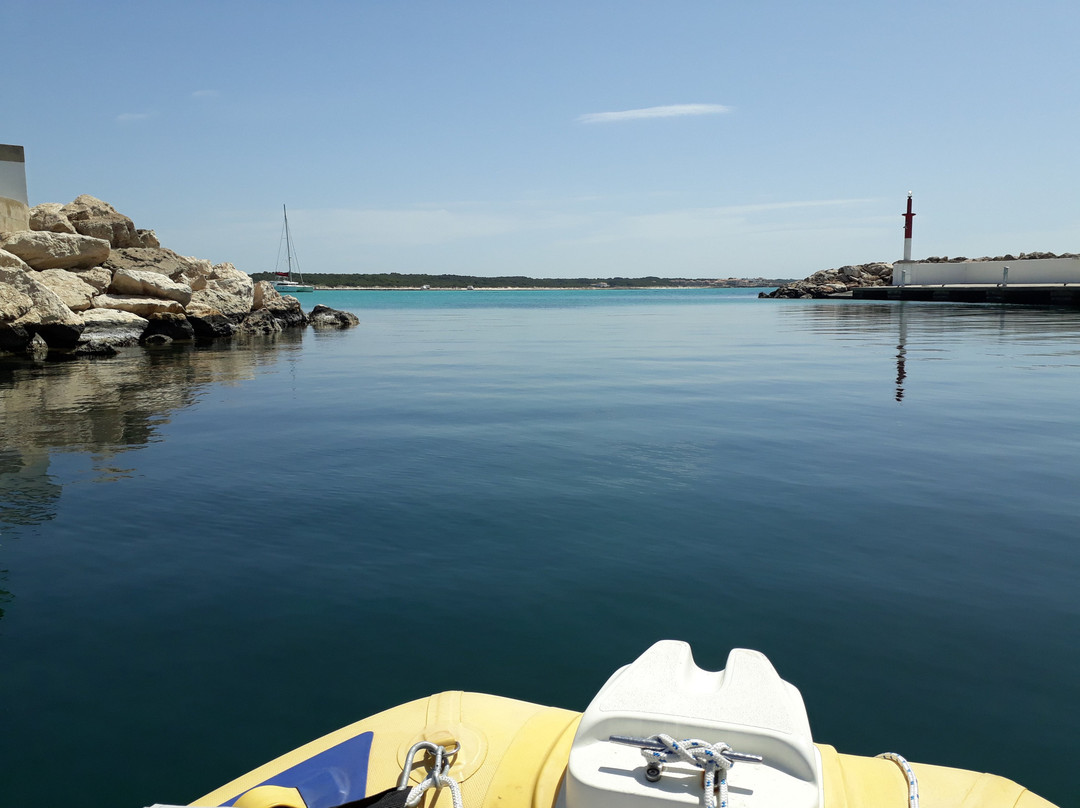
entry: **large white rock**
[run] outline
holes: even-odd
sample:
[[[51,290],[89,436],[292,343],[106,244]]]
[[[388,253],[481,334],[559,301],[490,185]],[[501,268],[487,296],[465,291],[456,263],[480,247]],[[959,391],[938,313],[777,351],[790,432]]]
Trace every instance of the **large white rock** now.
[[[176,282],[158,272],[122,268],[114,271],[108,293],[124,296],[138,295],[162,298],[174,300],[184,306],[188,304],[192,295],[192,288],[186,284]]]
[[[0,323],[10,323],[20,318],[32,309],[33,301],[29,294],[9,283],[0,281]]]
[[[203,288],[195,288],[187,308],[187,313],[203,317],[213,314],[220,314],[231,317],[243,316],[251,312],[254,299],[254,283],[249,275],[237,269],[230,262],[213,266]]]
[[[270,281],[260,281],[254,284],[252,310],[255,311],[263,308],[276,309],[286,308],[285,300]]]
[[[139,246],[147,248],[160,248],[160,242],[156,235],[155,231],[151,229],[137,229],[136,232],[139,238],[140,243]]]
[[[62,269],[89,268],[100,265],[109,257],[110,247],[108,241],[83,235],[32,231],[13,232],[0,242],[0,248],[19,257],[31,267],[38,270],[58,268]]]
[[[100,290],[85,282],[78,274],[59,269],[49,269],[37,273],[36,279],[45,286],[57,294],[64,303],[74,312],[84,311],[92,307],[92,298],[98,294]]]
[[[104,267],[95,267],[87,270],[79,270],[75,271],[79,279],[93,287],[99,292],[105,292],[111,284],[113,275],[112,271]]]
[[[0,267],[5,267],[19,269],[25,272],[33,271],[22,259],[15,255],[0,248]]]
[[[123,296],[107,294],[102,294],[93,299],[94,308],[110,309],[130,312],[145,317],[161,312],[184,313],[184,307],[176,301],[146,296]]]
[[[78,233],[74,227],[63,212],[63,205],[56,203],[42,203],[30,209],[30,229],[36,231],[44,231],[73,234]]]
[[[148,325],[148,320],[129,311],[110,309],[101,309],[95,308],[82,313],[81,317],[85,327],[79,342],[101,342],[117,346],[136,344]]]
[[[144,246],[131,219],[121,214],[110,204],[85,193],[72,202],[62,207],[61,211],[79,234],[107,240],[112,247],[121,248]]]
[[[58,295],[38,280],[38,273],[13,267],[0,266],[0,288],[5,288],[9,308],[5,308],[0,315],[0,321],[30,327],[41,325],[77,325],[81,322],[78,317],[61,299]],[[31,306],[26,309],[24,298],[30,298]]]
[[[302,309],[299,300],[292,296],[282,296],[270,281],[260,281],[255,284],[252,311],[256,312],[265,309],[271,312],[283,327],[304,326],[307,322],[307,318]]]
[[[121,269],[155,272],[166,276],[175,281],[185,283],[193,289],[199,288],[195,280],[211,273],[213,265],[209,261],[182,256],[167,248],[137,247],[113,249],[105,267],[115,272]]]

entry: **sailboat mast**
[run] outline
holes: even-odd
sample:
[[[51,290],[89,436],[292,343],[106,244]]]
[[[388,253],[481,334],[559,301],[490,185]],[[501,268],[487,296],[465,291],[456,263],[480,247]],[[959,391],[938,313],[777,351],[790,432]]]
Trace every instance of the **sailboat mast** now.
[[[286,242],[287,257],[288,275],[289,280],[292,281],[291,274],[292,262],[290,237],[288,223],[286,206],[283,204],[284,221]]]

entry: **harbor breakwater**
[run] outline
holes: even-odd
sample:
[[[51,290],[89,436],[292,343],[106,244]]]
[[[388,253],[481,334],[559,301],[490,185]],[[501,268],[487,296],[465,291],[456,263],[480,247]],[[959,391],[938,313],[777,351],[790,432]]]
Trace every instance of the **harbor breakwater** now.
[[[82,355],[112,355],[121,347],[228,338],[245,335],[278,333],[285,329],[306,327],[347,327],[359,323],[355,315],[319,305],[305,314],[297,298],[279,294],[270,281],[257,282],[233,265],[184,256],[162,246],[153,230],[137,229],[131,219],[96,197],[84,195],[65,205],[50,202],[30,209],[29,230],[0,232],[0,355],[44,355],[50,353]]]
[[[1013,283],[1021,284],[1075,283],[1080,280],[1078,255],[1069,253],[1059,255],[1045,251],[994,257],[968,258],[930,257],[917,262],[876,262],[819,271],[802,280],[787,283],[770,292],[760,292],[759,298],[789,298],[816,299],[851,295],[854,289],[863,290],[862,296],[877,299],[899,299],[899,295],[892,295],[874,287],[903,287],[911,284],[956,285],[974,288],[972,284],[1008,283],[1007,263],[1013,264]],[[943,299],[966,300],[962,292]],[[975,297],[981,303],[985,298]]]

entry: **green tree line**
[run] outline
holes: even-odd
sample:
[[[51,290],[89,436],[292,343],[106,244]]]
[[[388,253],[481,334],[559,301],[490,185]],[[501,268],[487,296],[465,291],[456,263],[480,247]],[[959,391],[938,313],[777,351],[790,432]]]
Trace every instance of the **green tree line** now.
[[[477,276],[386,273],[378,274],[304,273],[305,283],[326,287],[368,287],[401,288],[429,286],[433,288],[465,288],[470,286],[476,289],[509,287],[522,288],[586,288],[602,284],[612,287],[653,287],[710,285],[706,282],[666,279],[653,276],[641,278],[532,278],[520,276],[481,277]],[[265,272],[251,274],[254,281],[267,280],[272,281],[281,280],[274,273]]]

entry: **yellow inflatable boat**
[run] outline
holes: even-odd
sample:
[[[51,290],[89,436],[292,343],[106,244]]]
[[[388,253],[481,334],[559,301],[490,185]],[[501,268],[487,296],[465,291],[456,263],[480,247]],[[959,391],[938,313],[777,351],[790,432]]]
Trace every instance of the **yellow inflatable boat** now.
[[[722,672],[698,669],[687,644],[664,640],[613,675],[582,714],[489,695],[451,691],[398,706],[329,734],[256,769],[192,803],[196,806],[259,808],[645,808],[939,808],[1053,808],[1050,803],[1003,777],[937,766],[907,763],[899,754],[869,758],[839,754],[833,747],[813,742],[802,697],[795,687],[781,679],[765,655],[740,648],[732,651]]]

